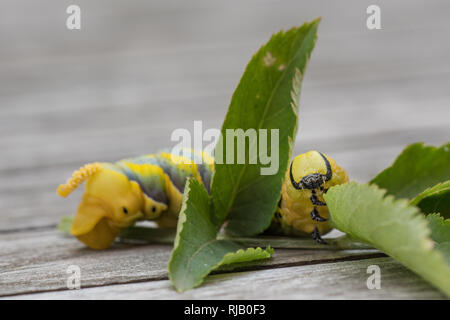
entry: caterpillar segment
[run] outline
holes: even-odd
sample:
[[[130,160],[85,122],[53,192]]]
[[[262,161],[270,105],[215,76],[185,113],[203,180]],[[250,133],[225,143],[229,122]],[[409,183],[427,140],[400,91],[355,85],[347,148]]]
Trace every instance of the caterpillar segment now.
[[[328,222],[329,215],[328,208],[322,196],[325,194],[330,187],[348,182],[348,177],[346,171],[335,162],[332,158],[317,151],[310,151],[295,157],[286,173],[284,182],[282,186],[282,195],[277,212],[270,228],[270,232],[296,236],[301,236],[310,235],[319,243],[325,244],[327,242],[320,237],[329,232],[331,228]]]
[[[94,249],[107,249],[122,230],[132,225],[138,220],[154,220],[160,228],[176,227],[186,180],[192,178],[204,183],[209,191],[213,166],[213,162],[208,154],[189,151],[182,155],[174,155],[168,152],[163,152],[122,160],[115,163],[97,163],[89,164],[76,171],[66,183],[58,187],[57,192],[61,197],[66,197],[85,181],[85,190],[71,226],[71,233],[87,246]]]

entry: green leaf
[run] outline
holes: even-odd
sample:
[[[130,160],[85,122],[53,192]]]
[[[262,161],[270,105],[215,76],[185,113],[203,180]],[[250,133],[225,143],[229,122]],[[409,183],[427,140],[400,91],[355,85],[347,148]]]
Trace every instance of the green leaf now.
[[[195,287],[201,284],[206,276],[213,270],[217,268],[221,265],[267,258],[271,256],[272,249],[268,248],[267,250],[253,249],[244,250],[244,247],[232,241],[216,239],[222,221],[217,221],[211,213],[210,198],[206,190],[202,184],[195,180],[189,179],[186,183],[182,206],[179,217],[174,247],[169,264],[169,276],[171,281],[178,291],[184,291]]]
[[[426,214],[438,212],[447,219],[450,218],[450,180],[443,183],[438,184],[432,187],[427,189],[413,199],[410,203],[417,206]]]
[[[438,214],[431,214],[426,217],[426,218],[429,224],[431,231],[431,239],[438,243],[449,242],[450,242],[450,219],[446,219],[446,220]]]
[[[249,262],[253,262],[257,260],[267,259],[271,257],[275,250],[268,245],[265,250],[260,247],[254,248],[241,249],[235,252],[231,252],[226,254],[223,258],[219,265],[219,270],[225,270],[229,271],[242,266],[250,265]]]
[[[270,246],[274,248],[304,249],[331,250],[351,250],[356,249],[360,250],[369,249],[374,249],[373,247],[369,246],[365,243],[357,242],[345,235],[335,238],[326,238],[327,244],[320,244],[312,238],[291,237],[283,236],[271,236],[263,235],[255,237],[236,237],[225,235],[223,239],[231,240],[239,243],[245,246],[258,247]]]
[[[70,234],[70,231],[73,220],[73,217],[71,216],[65,216],[63,217],[62,217],[58,225],[57,226],[57,230],[65,234]]]
[[[447,265],[450,265],[450,242],[445,242],[441,243],[437,243],[435,247],[437,251],[438,250],[439,250],[443,256],[445,261],[446,261]]]
[[[379,187],[387,190],[387,193],[399,198],[406,198],[411,199],[428,188],[432,187],[436,184],[450,180],[450,143],[445,144],[439,148],[431,146],[426,146],[422,143],[416,143],[407,147],[397,158],[392,166],[387,168],[375,177],[371,182],[378,185]]]
[[[249,63],[234,93],[222,127],[222,134],[215,151],[216,162],[211,191],[213,199],[215,216],[220,220],[228,217],[226,231],[230,234],[242,236],[256,235],[266,229],[269,225],[281,194],[281,186],[290,158],[297,127],[298,106],[302,79],[309,59],[315,44],[317,28],[320,18],[310,23],[275,34],[266,45],[262,46]],[[271,136],[271,129],[279,129],[279,151],[273,150],[268,142],[268,155],[279,157],[278,166],[274,165],[275,169],[270,175],[262,175],[261,169],[269,167],[259,161],[255,164],[249,164],[249,157],[247,153],[245,164],[237,164],[236,157],[234,164],[220,164],[220,155],[227,143],[226,129],[253,129],[257,130],[258,144],[261,137],[259,129],[267,129],[268,141]],[[231,151],[225,150],[223,162],[225,163],[226,154]],[[251,149],[248,143],[245,148],[247,152]]]
[[[426,218],[421,213],[417,207],[410,205],[403,199],[397,200],[392,196],[386,196],[386,190],[379,189],[376,185],[360,185],[353,182],[330,188],[324,197],[329,209],[332,223],[335,227],[355,238],[368,243],[397,260],[441,290],[450,298],[450,265],[446,264],[446,253],[439,250],[446,250],[447,242],[442,242],[434,246],[434,242],[431,238],[431,229]]]
[[[431,214],[426,217],[429,223],[431,230],[431,237],[436,243],[436,249],[440,251],[443,255],[445,259],[447,264],[450,265],[450,219],[445,220],[438,214]]]
[[[176,234],[176,228],[158,228],[150,227],[132,226],[127,228],[120,233],[117,241],[124,243],[136,243],[134,242],[143,243],[173,244]]]

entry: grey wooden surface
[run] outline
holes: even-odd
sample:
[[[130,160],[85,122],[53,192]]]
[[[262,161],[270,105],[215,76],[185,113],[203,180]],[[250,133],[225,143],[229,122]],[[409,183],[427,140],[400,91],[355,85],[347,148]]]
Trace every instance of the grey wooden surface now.
[[[324,263],[316,265],[285,267],[286,268],[214,275],[210,276],[202,287],[180,294],[175,291],[168,280],[150,281],[120,285],[114,285],[76,290],[68,290],[12,297],[22,299],[441,299],[445,298],[421,279],[416,278],[409,270],[389,258],[378,258],[352,261],[329,263]],[[367,275],[365,271],[371,265],[378,265],[383,269],[381,289],[368,290],[366,285]]]
[[[276,31],[322,15],[318,41],[304,79],[300,104],[300,125],[294,153],[317,149],[330,155],[346,168],[352,179],[364,182],[388,165],[407,143],[419,141],[437,144],[450,140],[450,44],[448,40],[450,3],[446,1],[297,1],[246,0],[242,1],[184,1],[178,0],[126,1],[77,1],[82,11],[82,30],[70,31],[65,28],[66,10],[71,1],[49,1],[3,0],[0,5],[0,237],[0,295],[33,298],[91,298],[102,297],[129,298],[130,291],[136,290],[136,298],[436,298],[439,293],[389,258],[372,258],[378,253],[278,250],[273,259],[263,264],[263,270],[211,276],[204,287],[179,295],[168,284],[166,267],[170,246],[117,246],[111,251],[92,252],[73,239],[63,237],[52,230],[60,217],[74,213],[81,191],[66,199],[57,198],[55,188],[80,166],[90,161],[110,161],[154,151],[171,145],[170,134],[176,128],[193,129],[193,120],[202,120],[204,128],[220,127],[232,93],[250,56]],[[88,288],[75,292],[65,291],[66,267],[72,263],[82,266],[82,285]],[[368,290],[365,285],[367,263],[379,263],[382,268],[382,290]],[[367,5],[377,3],[382,9],[382,30],[368,31],[365,25]],[[271,290],[260,295],[261,286],[270,286]],[[249,284],[243,292],[236,292],[238,282],[240,287]]]
[[[67,268],[72,265],[76,265],[80,267],[82,274],[82,287],[102,286],[168,279],[167,266],[172,248],[171,245],[133,245],[116,244],[112,249],[101,251],[94,251],[86,248],[71,237],[63,236],[54,230],[42,230],[38,231],[26,231],[8,234],[0,235],[2,245],[1,282],[0,296],[7,296],[27,293],[53,291],[67,289]],[[303,265],[313,265],[322,263],[379,257],[384,255],[375,250],[355,250],[347,251],[317,250],[277,249],[273,258],[246,269],[263,269],[280,268]]]

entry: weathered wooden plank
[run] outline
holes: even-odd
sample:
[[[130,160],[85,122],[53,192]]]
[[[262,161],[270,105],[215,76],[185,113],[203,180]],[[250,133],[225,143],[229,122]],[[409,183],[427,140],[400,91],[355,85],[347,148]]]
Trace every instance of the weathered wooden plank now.
[[[185,2],[181,1],[154,1],[144,4],[139,1],[130,1],[125,5],[119,1],[77,1],[84,13],[82,32],[68,33],[64,26],[65,8],[72,2],[65,0],[57,3],[47,0],[42,1],[38,4],[25,1],[4,0],[2,4],[3,9],[0,15],[2,23],[1,35],[8,35],[13,29],[16,36],[8,40],[9,45],[2,47],[0,53],[10,60],[29,56],[32,51],[36,57],[113,51],[118,49],[117,43],[122,43],[121,49],[141,49],[153,44],[157,48],[172,47],[178,43],[183,47],[193,42],[197,46],[213,43],[225,43],[239,39],[254,39],[258,36],[286,26],[297,24],[301,21],[318,16],[323,16],[322,27],[332,36],[345,34],[349,36],[369,32],[365,27],[366,9],[370,1],[348,0],[345,6],[330,0],[319,3],[304,3],[292,0],[284,1],[282,5],[276,1],[255,1],[251,0],[236,4],[224,2],[212,4],[206,0]],[[412,34],[425,29],[437,32],[449,24],[446,13],[450,7],[445,0],[435,1],[428,1],[426,7],[421,0],[382,3],[384,33],[404,31]],[[433,23],[426,19],[427,16],[433,17]],[[152,42],[138,41],[153,38]]]
[[[196,47],[191,45],[187,53],[182,50],[186,44],[167,40],[161,53],[152,46],[145,51],[130,52],[117,48],[109,53],[99,50],[96,57],[73,54],[41,59],[6,60],[0,77],[5,83],[0,86],[4,91],[3,111],[12,110],[19,114],[40,112],[44,113],[59,106],[67,113],[67,108],[83,110],[83,101],[89,101],[87,108],[97,105],[107,105],[111,102],[126,105],[147,102],[155,95],[173,96],[174,92],[195,95],[198,89],[216,93],[219,86],[225,84],[225,89],[234,86],[250,54],[258,44],[249,44],[246,55],[241,52],[242,45],[231,44],[227,48],[219,47],[211,51],[205,50],[200,44]],[[364,29],[363,14],[357,21],[363,25],[348,36],[345,42],[333,33],[345,27],[349,20],[335,14],[330,14],[330,19],[339,24],[339,28],[325,28],[323,45],[318,46],[308,74],[313,83],[325,82],[335,84],[350,81],[359,82],[364,79],[379,79],[417,76],[448,72],[448,61],[444,50],[450,46],[444,46],[441,42],[429,37],[429,29],[420,24],[408,24],[408,28],[418,28],[413,37],[404,37],[400,32],[411,34],[411,29],[392,29],[392,22],[405,21],[394,18],[382,33],[370,32]],[[145,12],[154,17],[155,7],[127,6],[127,10],[119,11],[125,16],[139,12],[137,18],[145,20]],[[126,23],[117,25],[117,20],[111,21],[102,15],[102,4],[94,7],[88,6],[90,17],[102,17],[116,28],[128,27]],[[74,34],[59,28],[53,34],[55,45],[62,41],[70,42]],[[286,20],[286,16],[272,15],[262,18],[254,14],[255,22],[269,28],[268,19]],[[48,16],[57,15],[63,7],[46,5],[40,6]],[[356,5],[340,13],[354,18],[363,5]],[[178,13],[184,6],[164,12],[164,4],[158,2],[156,8],[169,15]],[[288,10],[289,6],[305,6],[294,2],[281,9],[293,17],[299,14],[294,10]],[[195,18],[204,18],[204,11],[191,10],[187,13]],[[90,29],[87,34],[95,33],[94,38],[109,39],[101,34],[107,30],[94,31]],[[252,4],[243,5],[241,9],[252,11],[264,6]],[[441,10],[432,16],[436,24],[448,23],[447,19],[438,20]],[[157,35],[138,33],[138,39],[151,39]],[[381,41],[389,42],[389,50],[378,50]],[[437,39],[440,31],[445,36],[445,27],[432,29]],[[222,10],[207,7],[208,13],[225,14]],[[128,37],[128,33],[118,32],[114,38],[114,44],[119,41],[118,36]],[[320,6],[323,10],[335,13],[335,6]],[[151,32],[157,31],[164,34],[164,29],[156,27],[145,30]],[[109,10],[119,9],[117,4],[108,4]],[[156,20],[148,18],[144,21],[150,25]],[[33,19],[23,19],[23,23],[27,22],[36,23]],[[253,33],[250,37],[254,41],[260,41]],[[26,79],[39,79],[38,85],[34,82]],[[274,3],[269,3],[270,7],[279,6]],[[185,23],[176,19],[172,23]],[[8,123],[18,123],[10,118]],[[35,11],[27,9],[23,14]],[[205,28],[204,32],[211,32],[210,28]],[[52,23],[62,20],[53,18]],[[433,46],[438,46],[438,50],[432,50]],[[193,86],[182,85],[193,82]],[[238,35],[244,35],[240,28]],[[355,39],[355,32],[361,38]],[[29,36],[30,28],[25,28]],[[176,49],[170,46],[176,43]],[[430,53],[439,55],[430,57]],[[246,41],[237,39],[238,43]],[[87,44],[80,43],[81,48]],[[221,63],[216,62],[220,56]],[[199,2],[200,7],[206,4]],[[181,32],[187,28],[179,28]],[[18,29],[16,23],[14,31]]]
[[[179,294],[173,288],[168,280],[116,285],[84,289],[24,295],[8,298],[29,299],[208,299],[232,299],[236,300],[255,299],[399,299],[441,299],[445,298],[442,294],[397,262],[390,258],[377,258],[371,259],[282,268],[258,271],[214,275],[208,278],[202,287]],[[370,264],[380,266],[381,276],[381,288],[369,290],[367,286],[367,279],[372,274],[367,274],[367,268]]]
[[[71,265],[80,266],[82,278],[82,286],[86,287],[101,286],[114,284],[167,279],[167,265],[172,247],[168,245],[133,245],[115,244],[111,249],[103,251],[95,251],[86,248],[74,238],[61,235],[55,230],[33,230],[35,231],[17,232],[0,235],[0,296],[25,293],[67,289],[67,268]],[[297,265],[319,264],[325,262],[370,258],[382,255],[377,250],[332,251],[326,250],[305,250],[277,249],[272,259],[248,268],[253,269],[259,269],[276,268]]]
[[[170,140],[170,133],[176,128],[182,127],[192,129],[194,120],[204,120],[204,128],[220,126],[235,84],[239,81],[237,76],[233,84],[227,87],[227,92],[212,97],[206,93],[201,96],[189,98],[172,87],[171,94],[179,94],[177,99],[168,98],[169,93],[159,93],[152,96],[162,100],[136,104],[122,104],[118,102],[95,105],[95,101],[73,99],[67,89],[67,101],[61,100],[56,108],[55,102],[45,101],[36,97],[35,104],[21,102],[13,115],[2,109],[0,121],[2,125],[0,141],[2,148],[9,147],[13,153],[16,149],[27,147],[30,154],[41,147],[48,152],[52,152],[52,147],[41,142],[50,141],[57,145],[63,142],[75,142],[89,144],[85,139],[90,138],[94,144],[100,139],[112,139],[109,145],[116,145],[133,136],[142,142],[146,137],[151,142],[155,132],[163,137],[167,144]],[[442,117],[447,117],[449,97],[445,94],[446,84],[450,78],[450,72],[444,77],[429,77],[410,80],[407,85],[398,80],[378,82],[316,86],[305,81],[301,103],[301,130],[310,128],[304,126],[320,119],[324,128],[341,129],[345,125],[347,134],[369,134],[386,129],[403,129],[434,125],[445,125]],[[303,130],[302,135],[308,134],[321,136],[325,134],[324,130],[318,130],[317,125],[311,130]],[[19,158],[16,167],[28,160]],[[432,110],[436,117],[431,117],[428,110]],[[215,87],[210,90],[216,92],[221,88]],[[46,105],[54,106],[48,111]],[[2,166],[7,162],[8,158],[2,161]]]
[[[145,102],[160,101],[160,97],[174,97],[173,91],[177,90],[177,96],[194,97],[200,94],[215,93],[227,93],[226,88],[233,88],[250,56],[268,37],[269,33],[253,45],[245,45],[246,51],[241,50],[241,42],[227,47],[207,48],[199,47],[186,53],[182,48],[170,49],[170,53],[156,54],[151,50],[144,52],[114,52],[91,57],[76,56],[56,59],[23,61],[12,62],[0,67],[1,101],[4,106],[3,111],[16,114],[23,109],[33,113],[43,112],[62,107],[61,102],[68,107],[78,102],[80,109],[88,108],[82,103],[89,101],[93,104],[102,106],[110,103],[137,104]],[[411,55],[411,50],[429,48],[425,45],[416,48],[405,46],[404,42],[398,41],[399,48],[385,51],[390,54],[383,59],[376,48],[368,52],[343,52],[336,56],[330,56],[329,52],[335,50],[340,38],[336,39],[321,39],[315,52],[308,71],[308,80],[314,85],[327,84],[337,85],[354,82],[367,82],[388,79],[419,79],[425,77],[436,77],[449,72],[449,62],[445,57],[448,52],[428,50],[421,55]],[[345,45],[356,50],[370,40],[370,36],[364,35],[357,39],[351,38],[354,42]],[[411,40],[416,44],[428,34],[424,33]],[[38,101],[46,102],[39,108],[35,108]],[[403,36],[396,34],[392,42]],[[38,79],[38,84],[27,79]],[[429,56],[432,52],[437,56]]]
[[[170,133],[176,128],[192,128],[194,119],[204,119],[204,127],[219,127],[226,109],[226,104],[207,113],[203,112],[208,107],[203,102],[197,101],[201,107],[194,108],[192,104],[180,102],[167,107],[174,110],[184,107],[169,119],[166,114],[162,114],[151,108],[127,106],[128,111],[117,108],[93,110],[88,113],[78,110],[52,112],[51,125],[46,126],[32,115],[24,115],[17,119],[6,117],[2,118],[6,126],[12,126],[8,135],[1,135],[0,146],[4,152],[0,164],[1,170],[16,170],[44,165],[50,166],[69,161],[74,164],[77,160],[106,159],[118,158],[141,153],[145,150],[170,145]],[[412,90],[419,93],[423,84],[417,82],[415,86],[404,87],[395,86],[396,94],[387,88],[379,97],[371,88],[324,89],[316,90],[312,93],[305,88],[301,103],[299,142],[317,139],[332,141],[343,136],[350,142],[360,136],[372,139],[375,134],[385,131],[406,131],[409,140],[423,140],[421,131],[427,130],[430,138],[432,128],[436,128],[436,137],[447,136],[450,130],[447,125],[448,113],[448,98],[434,91],[438,98],[425,98],[419,94],[407,97],[402,91]],[[439,86],[443,92],[445,81],[437,83],[430,83],[427,88],[431,89]],[[372,143],[383,143],[382,139],[374,139]],[[399,100],[397,104],[390,99]],[[69,143],[72,148],[65,148]],[[316,125],[320,119],[320,126]],[[353,89],[352,94],[348,92]],[[427,112],[431,109],[433,113]]]
[[[189,46],[187,52],[173,49],[175,43],[181,50],[186,44],[171,40],[165,41],[161,52],[152,47],[144,51],[122,51],[118,47],[108,55],[94,46],[88,49],[97,52],[97,56],[63,55],[55,58],[6,60],[1,73],[6,85],[4,97],[11,98],[2,103],[2,111],[8,116],[1,127],[10,132],[9,123],[18,129],[14,136],[21,139],[11,141],[9,145],[21,145],[22,141],[50,127],[45,125],[46,120],[35,116],[41,112],[46,116],[53,110],[50,134],[45,140],[27,140],[30,154],[35,152],[33,146],[45,145],[44,141],[53,141],[51,136],[63,134],[62,140],[75,133],[67,130],[82,131],[89,136],[100,134],[97,127],[100,122],[106,130],[119,128],[131,130],[122,123],[133,123],[133,127],[148,126],[147,118],[140,108],[133,109],[137,102],[147,102],[146,108],[152,112],[158,107],[157,102],[167,103],[167,99],[176,95],[178,104],[187,98],[208,92],[226,92],[220,105],[226,106],[231,92],[222,88],[232,88],[255,45],[251,43],[248,55],[241,52],[236,44],[248,40],[232,37],[234,42],[224,49],[223,45],[206,52],[201,45]],[[315,84],[323,82],[334,85],[348,81],[359,82],[364,79],[407,78],[419,75],[431,76],[448,72],[448,60],[444,50],[450,49],[437,40],[440,31],[444,36],[448,21],[442,13],[442,7],[446,7],[446,2],[434,2],[432,7],[434,24],[442,27],[434,27],[421,23],[404,25],[405,8],[401,8],[402,15],[393,19],[388,15],[388,26],[380,33],[370,32],[364,28],[364,14],[358,15],[365,4],[355,2],[351,8],[335,14],[338,5],[332,3],[328,6],[311,4],[307,7],[297,2],[291,2],[281,7],[277,3],[267,2],[262,5],[251,2],[244,4],[238,11],[271,10],[275,8],[285,11],[284,15],[251,15],[255,26],[265,26],[268,30],[261,30],[260,34],[274,30],[268,21],[286,21],[319,9],[329,13],[331,22],[339,24],[339,28],[329,28],[324,18],[323,45],[319,43],[307,77]],[[161,23],[167,27],[166,19],[152,19],[163,15],[169,17],[173,15],[181,19],[173,19],[171,23],[183,25],[198,19],[211,19],[211,13],[225,17],[218,21],[226,22],[235,12],[212,7],[202,0],[193,5],[198,10],[188,10],[181,2],[174,7],[159,1],[151,5],[128,5],[124,8],[119,2],[108,3],[108,14],[121,14],[135,23]],[[83,2],[90,17],[104,19],[108,26],[118,29],[130,27],[128,23],[117,24],[117,20],[111,21],[109,16],[104,14],[104,3],[93,6]],[[56,17],[65,4],[54,5],[47,2],[39,7],[45,11],[43,16],[54,17],[38,23],[58,23],[64,19]],[[62,41],[66,44],[73,40],[66,29],[60,28],[49,34],[55,45]],[[322,108],[336,105],[330,101],[342,101],[343,106],[349,103],[330,96],[330,91],[325,96],[322,91],[310,101],[317,101],[322,96],[329,97],[319,104]],[[133,34],[139,39],[151,39],[156,36],[153,32],[171,32],[157,27],[149,28],[143,33]],[[240,28],[233,27],[221,33],[245,36],[257,42],[255,34],[245,35]],[[24,18],[36,10],[25,10],[22,22],[28,34],[37,29],[25,27],[37,21]],[[338,30],[351,27],[353,31],[345,42],[333,32],[346,33]],[[109,39],[101,34],[108,32],[104,29],[90,30],[86,34],[94,33],[93,38]],[[95,106],[107,106],[110,102],[120,109],[127,105],[127,112],[119,113],[114,107],[97,110]],[[128,40],[128,32],[116,32],[113,43],[119,42],[121,36]],[[187,112],[180,114],[180,120],[187,114],[198,114],[184,101]],[[431,6],[412,11],[422,17]],[[389,50],[377,50],[381,41],[387,41]],[[418,88],[406,86],[409,95],[419,92]],[[124,113],[140,113],[141,117],[126,118]],[[9,4],[9,10],[22,7],[25,3]],[[402,31],[411,35],[411,28],[418,28],[412,37],[403,37]],[[387,4],[386,10],[400,10],[400,6]],[[7,112],[12,109],[21,118],[14,118]],[[355,28],[349,21],[361,23],[362,28]],[[211,101],[206,101],[200,108],[204,112]],[[22,81],[27,78],[39,79],[39,86],[33,81]],[[198,28],[205,32],[215,32],[210,28]],[[288,9],[292,6],[301,8],[300,12]],[[377,95],[383,96],[383,91],[377,86]],[[85,109],[91,110],[90,116],[86,118]],[[176,28],[178,32],[184,32],[188,28]],[[433,82],[425,90],[436,88]],[[30,121],[22,121],[28,112]],[[14,159],[28,158],[13,154]],[[430,28],[436,38],[429,38]],[[14,20],[14,31],[20,29]],[[13,22],[5,17],[7,26]],[[358,41],[354,39],[355,34],[361,35]],[[230,10],[234,6],[223,5]],[[322,70],[318,76],[315,70]],[[431,50],[437,45],[439,50]],[[407,9],[415,6],[410,3]],[[155,101],[148,98],[156,96]],[[429,54],[438,54],[430,58]],[[18,81],[14,83],[14,74]],[[216,62],[220,56],[221,63]]]

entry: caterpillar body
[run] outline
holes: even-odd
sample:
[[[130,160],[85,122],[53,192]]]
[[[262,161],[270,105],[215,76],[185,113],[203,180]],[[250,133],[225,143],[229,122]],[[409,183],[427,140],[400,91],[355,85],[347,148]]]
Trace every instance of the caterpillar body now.
[[[153,220],[161,227],[176,227],[179,212],[181,208],[182,196],[187,178],[193,178],[204,184],[205,188],[209,191],[213,169],[214,159],[205,152],[197,153],[191,150],[185,151],[182,156],[164,152],[145,155],[140,157],[121,160],[115,163],[97,162],[86,165],[73,173],[72,177],[64,184],[58,187],[57,192],[60,196],[66,197],[81,184],[86,181],[84,193],[71,227],[71,233],[87,246],[94,249],[105,249],[109,247],[120,232],[140,220]],[[279,207],[274,217],[270,230],[287,235],[300,235],[311,234],[319,243],[325,243],[321,236],[331,229],[327,222],[328,210],[322,196],[329,187],[349,181],[345,170],[338,166],[334,160],[316,151],[310,151],[296,157],[292,162],[282,186],[282,194]]]
[[[302,236],[310,234],[319,243],[325,244],[326,242],[320,236],[329,232],[331,228],[327,221],[329,213],[323,195],[330,187],[348,182],[348,177],[346,171],[341,167],[330,157],[316,151],[311,151],[299,155],[295,157],[286,173],[284,182],[282,186],[282,195],[279,206],[268,232],[285,234],[286,235]]]
[[[135,158],[126,159],[113,163],[94,163],[88,164],[73,173],[72,177],[64,184],[58,187],[57,192],[61,197],[66,197],[81,184],[86,180],[85,192],[79,205],[71,227],[71,233],[90,248],[97,249],[105,249],[109,247],[119,233],[139,220],[153,220],[161,227],[176,227],[178,216],[181,206],[185,183],[189,176],[203,183],[208,191],[211,179],[213,167],[213,158],[206,153],[196,153],[184,150],[184,154],[180,156],[165,151],[155,154],[150,154]]]

